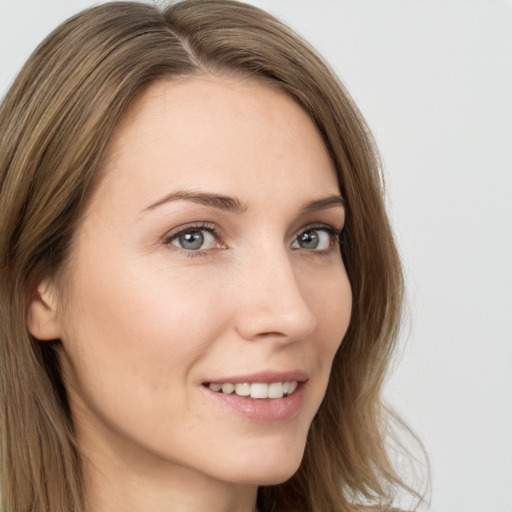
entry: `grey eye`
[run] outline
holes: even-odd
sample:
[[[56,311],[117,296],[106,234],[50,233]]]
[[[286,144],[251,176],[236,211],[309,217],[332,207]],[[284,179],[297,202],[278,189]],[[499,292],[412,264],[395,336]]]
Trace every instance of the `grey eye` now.
[[[191,230],[182,233],[175,237],[170,243],[180,248],[187,250],[194,251],[202,249],[210,249],[215,247],[215,237],[209,230]]]
[[[317,232],[313,231],[310,231],[303,233],[299,236],[298,240],[299,244],[302,248],[311,249],[316,249],[319,243],[319,236]]]
[[[317,250],[318,251],[326,250],[330,247],[331,241],[330,234],[326,230],[322,229],[310,229],[299,234],[296,239],[292,244],[292,248],[299,249]]]

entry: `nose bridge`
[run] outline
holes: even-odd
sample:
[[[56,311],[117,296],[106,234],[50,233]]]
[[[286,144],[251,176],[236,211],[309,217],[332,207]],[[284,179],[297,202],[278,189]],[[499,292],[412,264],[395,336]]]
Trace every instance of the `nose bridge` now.
[[[246,285],[241,298],[237,326],[240,333],[244,338],[253,339],[263,336],[267,338],[272,335],[279,340],[289,342],[301,339],[312,333],[316,326],[317,319],[309,305],[297,279],[297,274],[293,266],[291,259],[284,246],[274,247],[252,254],[244,265],[244,281]]]

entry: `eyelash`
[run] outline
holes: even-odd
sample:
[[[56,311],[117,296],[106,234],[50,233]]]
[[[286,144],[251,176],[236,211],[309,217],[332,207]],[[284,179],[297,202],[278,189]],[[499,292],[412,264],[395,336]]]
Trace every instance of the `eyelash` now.
[[[165,235],[163,241],[164,245],[170,246],[181,254],[183,254],[188,257],[208,256],[209,254],[207,250],[187,250],[173,245],[171,242],[183,235],[189,232],[196,231],[207,231],[213,235],[218,240],[221,236],[221,230],[214,224],[206,222],[198,222],[186,225],[178,228]]]
[[[341,230],[339,230],[330,225],[321,223],[318,223],[309,225],[297,232],[295,236],[294,241],[299,239],[303,235],[311,231],[323,231],[327,233],[329,237],[329,245],[327,249],[321,250],[313,250],[303,249],[306,251],[314,255],[323,256],[329,255],[340,242]]]
[[[172,244],[174,240],[183,235],[190,232],[195,232],[206,231],[210,233],[218,240],[221,238],[221,230],[214,224],[207,222],[197,222],[180,227],[166,234],[163,239],[164,246],[172,246],[172,250],[175,250],[188,257],[208,256],[211,249],[205,250],[189,250],[181,248]],[[337,229],[330,225],[321,223],[317,223],[306,226],[295,235],[294,241],[298,239],[302,235],[310,231],[326,231],[330,238],[330,243],[328,249],[324,250],[313,250],[307,251],[320,256],[327,255],[339,244],[342,230]]]

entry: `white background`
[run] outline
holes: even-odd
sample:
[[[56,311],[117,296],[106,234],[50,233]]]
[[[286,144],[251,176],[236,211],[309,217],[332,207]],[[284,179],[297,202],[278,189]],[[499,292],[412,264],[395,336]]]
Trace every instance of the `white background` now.
[[[291,24],[322,52],[341,76],[372,127],[384,157],[390,207],[406,269],[409,300],[409,328],[404,332],[402,353],[388,386],[388,397],[425,441],[433,466],[432,511],[437,512],[512,512],[512,129],[512,1],[502,0],[253,0]],[[14,75],[37,43],[64,18],[93,3],[87,0],[0,0],[0,95],[4,93]]]

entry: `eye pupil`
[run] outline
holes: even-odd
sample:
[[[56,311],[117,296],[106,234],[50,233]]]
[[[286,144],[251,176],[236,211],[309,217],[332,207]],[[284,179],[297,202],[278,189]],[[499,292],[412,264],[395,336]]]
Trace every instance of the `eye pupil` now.
[[[301,234],[299,242],[302,248],[313,249],[317,248],[319,244],[319,234],[315,231],[308,231]]]
[[[181,247],[185,249],[192,250],[199,249],[203,245],[204,241],[204,234],[200,231],[194,231],[183,234],[179,236],[179,243]]]

